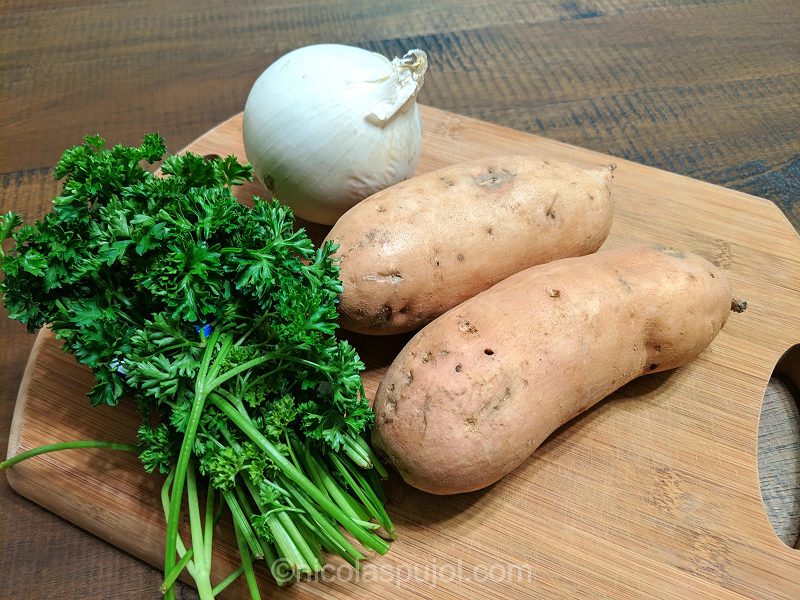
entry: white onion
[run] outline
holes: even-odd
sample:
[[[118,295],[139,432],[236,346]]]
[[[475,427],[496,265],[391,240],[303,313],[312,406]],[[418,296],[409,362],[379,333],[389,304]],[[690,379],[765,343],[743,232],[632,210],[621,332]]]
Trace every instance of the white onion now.
[[[318,223],[332,224],[351,207],[371,194],[410,177],[418,162],[421,138],[421,123],[416,100],[427,66],[427,56],[422,50],[412,50],[403,57],[390,60],[379,54],[355,47],[333,44],[320,44],[294,50],[274,62],[256,81],[248,96],[244,112],[244,145],[255,174],[275,197],[292,207],[299,217]]]

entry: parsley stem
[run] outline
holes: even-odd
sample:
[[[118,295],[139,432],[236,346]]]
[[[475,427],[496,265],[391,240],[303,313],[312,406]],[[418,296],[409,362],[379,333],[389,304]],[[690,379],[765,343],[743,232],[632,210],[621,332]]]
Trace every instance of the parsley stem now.
[[[369,455],[359,446],[356,443],[349,435],[345,434],[343,437],[344,444],[343,442],[342,448],[347,455],[351,460],[364,469],[368,469],[372,467]]]
[[[373,469],[366,472],[365,476],[368,480],[370,487],[377,498],[378,498],[382,505],[386,504],[388,500],[384,489],[383,488],[382,481],[376,469]]]
[[[208,373],[212,360],[213,353],[216,347],[217,342],[222,332],[220,327],[215,327],[210,337],[205,342],[206,344],[202,361],[201,362],[196,381],[198,383],[204,383]]]
[[[159,586],[162,593],[173,586],[180,574],[187,566],[193,557],[194,549],[190,548],[187,552],[186,550],[183,555],[170,573],[165,576],[161,585]],[[195,578],[194,571],[191,576]]]
[[[361,435],[353,435],[352,438],[355,442],[358,445],[365,451],[370,462],[377,472],[381,479],[385,479],[388,478],[388,473],[370,445],[365,441]]]
[[[355,567],[364,557],[341,533],[331,522],[328,518],[320,513],[313,504],[291,481],[285,483],[287,489],[295,499],[306,511],[318,526],[318,530],[323,536],[337,553]]]
[[[271,543],[257,536],[256,537],[263,554],[264,558],[268,565],[272,574],[279,586],[285,585],[289,580],[284,577],[282,580],[280,570],[276,568],[278,559],[278,554]],[[254,513],[247,498],[247,493],[239,483],[235,489],[238,497],[248,519],[252,519]],[[256,494],[245,477],[245,484],[259,510],[263,513],[264,508],[257,494]]]
[[[373,500],[357,482],[353,476],[346,468],[341,460],[335,454],[331,453],[327,458],[331,461],[350,488],[358,497],[364,507],[371,516],[380,522],[381,516],[373,504]]]
[[[337,504],[350,515],[351,518],[356,521],[369,521],[369,516],[367,513],[350,494],[347,493],[333,478],[328,471],[306,446],[304,454],[304,457],[308,466],[315,471],[333,500]]]
[[[121,443],[91,440],[77,440],[44,445],[22,452],[11,457],[0,463],[0,470],[8,468],[29,458],[51,452],[72,449],[95,448],[100,448],[127,451],[138,452],[138,447],[133,445]]]
[[[285,442],[286,444],[287,450],[292,462],[298,469],[302,469],[301,465],[297,458],[293,449],[293,440],[291,439],[288,431],[284,431]]]
[[[225,423],[218,424],[219,430],[226,442],[237,454],[241,452],[241,446],[231,433]]]
[[[309,457],[322,479],[323,484],[333,500],[340,507],[354,520],[365,520],[369,517],[355,507],[356,502],[351,502],[346,491],[342,490],[338,484],[322,466],[312,457]]]
[[[307,441],[306,446],[301,447],[298,440],[296,443],[296,452],[303,458],[305,470],[314,484],[326,497],[330,499],[330,497],[323,483],[321,476],[315,468],[313,464],[309,463],[306,459],[305,453],[308,452]]]
[[[225,372],[225,374],[218,376],[208,383],[207,390],[210,392],[225,382],[239,374],[261,364],[265,363],[274,358],[273,354],[265,354],[245,362]]]
[[[202,412],[205,404],[206,394],[204,386],[212,356],[218,339],[221,333],[221,328],[216,327],[208,340],[195,383],[195,395],[175,468],[167,525],[165,549],[165,565],[164,572],[169,573],[175,565],[176,544],[178,535],[178,526],[186,474]],[[174,586],[168,588],[165,594],[165,600],[174,600]]]
[[[224,590],[244,572],[244,566],[240,565],[236,570],[231,573],[224,579],[211,590],[215,597],[218,595]]]
[[[288,507],[280,505],[275,509],[264,512],[259,503],[259,508],[263,513],[263,517],[266,522],[285,558],[291,562],[297,571],[308,573],[312,571],[312,567],[305,558],[301,545],[303,540],[298,541],[291,535],[291,531],[281,519],[272,518],[278,511],[286,511]],[[235,489],[243,512],[248,519],[252,517],[253,511],[244,489],[237,485]]]
[[[208,480],[205,512],[204,541],[203,539],[206,564],[210,566],[212,561],[213,539],[213,533],[215,517],[214,504],[214,498],[215,494],[211,482],[210,476]]]
[[[226,335],[223,339],[217,354],[214,358],[213,364],[210,365],[208,373],[206,377],[212,380],[217,377],[224,363],[224,361],[233,344],[233,340],[230,335]]]
[[[267,479],[264,479],[263,483],[274,489],[284,496],[288,496],[288,492],[280,486],[274,482]],[[254,498],[257,497],[257,492],[253,491]]]
[[[302,537],[311,549],[317,562],[320,566],[320,570],[324,569],[325,559],[322,550],[321,540],[313,527],[303,515],[296,513],[298,519],[295,524],[299,531]]]
[[[329,454],[328,456],[340,472],[347,482],[359,497],[366,508],[378,522],[382,525],[389,536],[393,538],[395,534],[394,527],[381,501],[374,492],[370,484],[355,465],[351,465],[346,459],[340,459],[336,454]]]
[[[278,586],[281,587],[295,580],[294,575],[289,575],[280,568],[279,557],[278,553],[273,544],[262,540],[261,543],[264,550],[265,558],[269,569]]]
[[[242,395],[257,385],[263,382],[268,380],[275,375],[289,368],[289,364],[280,364],[280,365],[268,372],[260,375],[251,380],[247,382],[242,391]]]
[[[234,521],[237,525],[253,555],[256,559],[263,558],[263,553],[261,549],[256,536],[241,507],[234,496],[230,491],[223,491],[222,494],[231,512]]]
[[[292,513],[292,517],[298,519],[294,525],[299,529],[302,529],[301,533],[302,541],[310,546],[319,546],[319,535],[316,534],[317,530],[309,519],[304,510],[294,505],[291,498],[287,493],[284,499],[289,505],[281,505],[265,512],[263,506],[259,504],[260,510],[265,514],[274,514],[281,511],[285,512]],[[314,570],[322,569],[322,560],[317,549],[313,549],[314,555],[320,564]],[[313,561],[308,562],[313,565]]]
[[[247,339],[251,335],[259,328],[266,319],[272,316],[269,312],[265,312],[262,316],[258,318],[248,330],[237,340],[235,344],[237,347],[242,345]],[[239,251],[239,249],[230,249],[234,251]]]
[[[323,567],[317,560],[316,556],[303,537],[286,510],[282,510],[276,513],[277,518],[281,523],[289,538],[304,560],[308,568],[309,572],[317,572]]]
[[[373,531],[380,529],[381,525],[380,524],[369,521],[357,519],[353,521],[368,530]]]
[[[272,575],[279,587],[282,587],[294,581],[295,577],[294,574],[286,573],[282,567],[281,559],[275,546],[270,542],[260,541],[265,554],[265,560]]]
[[[210,578],[210,564],[207,559],[204,543],[203,521],[201,519],[194,461],[189,461],[186,473],[187,477],[186,487],[192,545],[192,549],[199,549],[194,554],[195,571],[194,580],[199,595],[202,600],[214,600]]]
[[[311,572],[310,566],[308,565],[281,522],[275,514],[265,515],[265,521],[269,529],[272,533],[276,544],[284,562],[288,564],[294,572],[305,573]]]
[[[240,484],[236,484],[233,489],[235,490],[236,496],[244,514],[249,522],[251,518],[254,513],[252,506],[245,490]]]
[[[174,471],[172,471],[166,479],[162,487],[161,496],[163,511],[166,519],[169,512],[169,490],[174,477]],[[188,552],[182,540],[178,535],[176,542],[176,547],[179,557],[182,559]],[[193,579],[195,576],[194,563],[190,559],[186,564],[186,568]],[[161,588],[162,593],[166,593],[167,590],[172,588],[174,580],[168,586],[166,583],[166,577],[165,582]]]
[[[255,529],[251,525],[255,512],[250,502],[246,489],[238,483],[234,488],[238,502],[249,526],[252,529],[254,538],[258,545],[261,551],[259,557],[265,557],[269,560],[275,560],[275,557],[270,558],[273,554],[272,549],[269,544],[259,537]],[[263,514],[263,509],[260,502],[256,501],[256,505]]]
[[[279,450],[227,401],[218,394],[213,394],[208,398],[248,437],[280,468],[289,479],[294,482],[325,510],[348,530],[365,546],[381,554],[385,554],[390,546],[382,539],[354,523],[348,514],[334,503],[313,484],[302,472],[283,456]]]
[[[245,418],[249,419],[249,415],[247,413],[243,403],[241,399],[227,390],[223,388],[217,388],[214,393],[217,393],[225,397]]]
[[[238,548],[242,561],[242,568],[244,572],[249,591],[251,596],[251,600],[260,600],[261,597],[252,563],[251,555],[238,522],[235,519],[233,525]]]

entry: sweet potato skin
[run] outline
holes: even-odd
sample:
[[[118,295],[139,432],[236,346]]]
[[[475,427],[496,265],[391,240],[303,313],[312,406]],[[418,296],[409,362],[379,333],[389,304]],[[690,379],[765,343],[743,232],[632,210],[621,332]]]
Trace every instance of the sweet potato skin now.
[[[452,309],[417,333],[394,360],[380,385],[374,403],[376,419],[372,440],[410,485],[435,494],[450,494],[480,489],[495,482],[523,462],[554,430],[637,376],[681,366],[697,356],[715,338],[731,310],[731,289],[720,269],[699,256],[666,248],[636,245],[578,258],[565,259],[524,270]]]
[[[343,215],[326,237],[339,244],[338,255],[344,289],[339,308],[341,325],[348,330],[374,335],[393,334],[416,330],[459,303],[524,268],[569,256],[578,256],[595,252],[607,237],[613,219],[610,193],[611,167],[589,171],[573,165],[523,156],[504,156],[449,166],[411,179],[369,197]]]

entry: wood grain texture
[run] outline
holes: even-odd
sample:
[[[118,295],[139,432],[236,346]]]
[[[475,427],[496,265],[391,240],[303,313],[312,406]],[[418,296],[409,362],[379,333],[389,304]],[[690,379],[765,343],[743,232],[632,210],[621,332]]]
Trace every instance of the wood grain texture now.
[[[351,0],[244,0],[234,4],[197,0],[109,2],[99,1],[7,0],[0,9],[0,210],[16,209],[28,219],[41,216],[58,189],[49,172],[62,151],[87,132],[99,132],[115,142],[136,142],[145,131],[160,130],[174,151],[242,108],[249,86],[270,62],[293,47],[334,40],[388,52],[418,45],[431,52],[432,66],[421,100],[429,104],[743,190],[773,200],[796,226],[800,225],[798,160],[800,111],[800,4],[792,0],[553,0],[490,2],[474,0],[385,1]],[[80,579],[85,597],[148,598],[159,581],[158,573],[12,493],[3,480],[0,489],[0,583],[0,598],[75,598],[71,584]],[[0,455],[4,452],[13,404],[33,337],[0,313]],[[791,468],[766,445],[767,497],[798,499],[797,491],[783,485],[800,455],[797,438],[787,435],[781,453],[794,461]],[[778,436],[789,431],[787,410],[767,410],[761,429]],[[782,535],[797,538],[791,526]]]
[[[697,252],[727,271],[736,297],[748,298],[747,312],[732,317],[708,349],[686,367],[638,379],[559,430],[528,461],[498,483],[477,493],[435,498],[393,480],[389,486],[389,512],[397,526],[398,538],[387,557],[372,557],[360,577],[335,560],[325,581],[297,583],[281,595],[291,598],[414,598],[431,589],[437,598],[513,597],[518,598],[608,597],[693,598],[759,597],[794,598],[800,595],[800,554],[776,538],[763,507],[758,481],[757,432],[763,393],[778,360],[800,340],[800,238],[778,209],[768,201],[618,159],[614,178],[615,220],[604,250],[633,242],[652,241]],[[143,473],[134,455],[99,452],[62,452],[22,463],[7,474],[13,487],[22,494],[146,561],[160,565],[163,548],[163,518],[158,501],[159,480]],[[90,409],[83,399],[92,375],[63,353],[47,331],[40,333],[23,382],[10,438],[12,453],[58,439],[134,440],[138,418],[132,406]],[[592,167],[609,164],[609,156],[433,109],[422,107],[426,129],[419,172],[486,155],[520,153]],[[354,342],[371,367],[363,377],[368,396],[373,396],[388,363],[406,338],[371,338],[355,337]],[[241,116],[236,116],[189,147],[198,153],[244,156],[241,139]],[[217,578],[234,568],[230,531],[221,526],[216,560]],[[243,195],[262,191],[255,183],[243,190]],[[229,597],[242,597],[241,584]],[[316,227],[315,238],[327,228]]]

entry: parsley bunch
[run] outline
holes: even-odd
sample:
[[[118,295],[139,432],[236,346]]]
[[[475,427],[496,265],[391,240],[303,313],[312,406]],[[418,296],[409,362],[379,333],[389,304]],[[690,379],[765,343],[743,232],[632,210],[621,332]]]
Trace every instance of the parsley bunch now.
[[[121,401],[135,401],[144,420],[138,431],[138,453],[146,470],[167,475],[162,495],[167,520],[164,591],[171,597],[173,583],[185,567],[192,574],[202,599],[211,598],[242,573],[254,598],[260,597],[251,562],[264,557],[280,585],[323,568],[323,551],[335,552],[356,566],[364,556],[342,533],[341,527],[367,548],[384,554],[389,546],[376,530],[391,538],[394,530],[384,508],[379,478],[387,476],[363,436],[374,418],[365,398],[360,373],[364,367],[352,345],[336,337],[336,304],[341,288],[331,242],[316,249],[303,229],[295,230],[292,210],[276,201],[254,198],[251,208],[238,202],[230,189],[252,178],[250,167],[232,157],[207,159],[191,153],[166,157],[158,177],[141,166],[164,158],[164,140],[150,133],[139,147],[107,146],[97,135],[66,151],[54,171],[64,186],[50,213],[34,225],[25,225],[13,212],[0,217],[0,241],[13,237],[14,247],[0,256],[4,279],[0,286],[8,312],[32,331],[48,324],[70,353],[94,372],[96,383],[88,395],[93,405],[114,405]],[[210,575],[212,531],[223,507],[231,513],[243,566],[216,585]],[[187,546],[177,533],[185,497],[192,537]],[[56,448],[96,445],[120,448],[119,444],[81,441]],[[205,507],[201,506],[201,481],[206,485]]]

